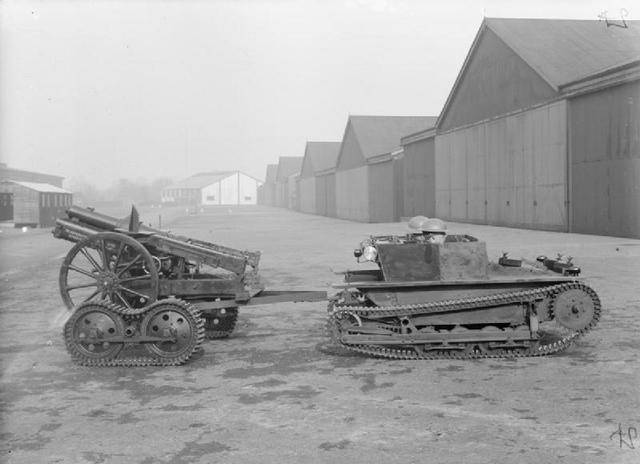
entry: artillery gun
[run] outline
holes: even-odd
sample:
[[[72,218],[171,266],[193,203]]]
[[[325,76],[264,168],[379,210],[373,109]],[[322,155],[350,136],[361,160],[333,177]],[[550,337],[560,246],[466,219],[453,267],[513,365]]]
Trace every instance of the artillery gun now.
[[[335,342],[348,350],[379,357],[406,359],[463,358],[529,356],[546,355],[562,351],[595,326],[600,316],[601,304],[596,292],[577,277],[581,270],[570,261],[551,260],[541,256],[538,261],[512,260],[504,256],[496,263],[489,263],[485,243],[467,235],[449,235],[440,243],[430,243],[425,234],[421,232],[397,236],[370,236],[353,252],[357,259],[373,263],[376,268],[345,271],[343,283],[333,286],[340,290],[329,302],[329,329]]]
[[[65,324],[64,335],[66,346],[72,357],[78,364],[100,366],[177,365],[186,362],[199,347],[205,337],[222,338],[229,336],[235,328],[239,306],[288,301],[317,301],[326,299],[326,292],[288,291],[265,291],[258,274],[260,253],[235,249],[162,231],[141,225],[137,210],[133,207],[129,218],[119,219],[98,213],[92,209],[73,206],[66,211],[67,217],[58,219],[52,235],[75,243],[64,259],[59,272],[59,284],[62,300],[73,312]]]

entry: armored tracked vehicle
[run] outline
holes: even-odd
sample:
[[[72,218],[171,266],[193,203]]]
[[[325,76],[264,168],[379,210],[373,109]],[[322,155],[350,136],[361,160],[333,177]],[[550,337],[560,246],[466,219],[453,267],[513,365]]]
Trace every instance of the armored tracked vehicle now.
[[[333,286],[340,290],[329,302],[329,329],[335,342],[348,350],[378,357],[406,359],[508,357],[546,355],[562,351],[595,325],[600,317],[601,305],[597,294],[577,277],[581,270],[568,259],[552,259],[542,256],[534,261],[509,259],[505,254],[497,263],[489,263],[485,243],[467,235],[446,235],[442,226],[419,218],[409,224],[421,230],[401,236],[373,236],[362,242],[354,252],[356,259],[375,264],[375,268],[345,271],[343,283]]]

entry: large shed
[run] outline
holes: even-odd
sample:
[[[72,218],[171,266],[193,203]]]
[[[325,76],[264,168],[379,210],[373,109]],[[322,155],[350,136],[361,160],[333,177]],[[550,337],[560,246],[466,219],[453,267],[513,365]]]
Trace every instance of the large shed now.
[[[435,198],[435,128],[433,127],[402,138],[403,154],[402,160],[403,196],[403,216],[408,217],[419,215],[430,217],[435,216],[436,203]]]
[[[627,21],[625,27],[611,26],[605,21],[533,19],[502,19],[488,18],[483,21],[439,118],[435,140],[435,168],[436,214],[443,219],[486,224],[633,237],[640,237],[640,21]]]
[[[402,137],[428,128],[434,125],[436,118],[417,116],[350,116],[347,122],[336,165],[335,185],[336,197],[336,217],[366,222],[390,222],[399,220],[403,213],[403,189],[402,180],[401,141]]]
[[[328,215],[328,202],[332,200],[335,206],[335,193],[331,194],[327,194],[327,187],[328,177],[335,174],[335,167],[341,144],[340,142],[315,142],[311,141],[306,143],[305,154],[303,158],[302,166],[299,181],[299,207],[302,212],[314,214]],[[335,179],[332,186],[335,191]],[[334,171],[333,173],[327,172],[332,170]]]
[[[265,182],[258,189],[258,203],[264,205],[273,206],[275,203],[276,181],[276,177],[278,165],[276,164],[268,164],[266,171]]]
[[[299,171],[288,176],[287,183],[287,208],[292,210],[299,211]]]
[[[303,157],[280,156],[276,174],[275,201],[275,206],[286,208],[289,208],[290,204],[290,194],[292,189],[289,186],[289,179],[292,174],[299,174],[302,163]]]
[[[19,181],[0,181],[0,191],[6,199],[8,193],[11,197],[11,205],[12,219],[15,226],[50,227],[54,226],[57,218],[63,215],[64,211],[71,206],[73,201],[72,192],[47,183]]]
[[[182,204],[195,206],[220,205],[248,205],[257,203],[257,189],[263,182],[239,171],[223,171],[221,172],[200,173],[165,187],[162,191],[162,202]]]

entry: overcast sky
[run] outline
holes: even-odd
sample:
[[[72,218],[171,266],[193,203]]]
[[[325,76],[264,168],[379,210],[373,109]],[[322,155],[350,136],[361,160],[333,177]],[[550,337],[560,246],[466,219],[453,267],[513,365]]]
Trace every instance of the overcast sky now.
[[[240,170],[264,180],[266,163],[277,163],[278,155],[302,155],[306,140],[341,140],[348,114],[407,115],[438,115],[484,16],[595,19],[604,10],[615,19],[623,7],[629,10],[629,20],[638,18],[629,2],[540,0],[523,2],[502,0],[473,1],[451,0],[436,2],[400,0],[272,1],[138,1],[69,1],[3,1],[0,6],[0,160],[13,167],[85,179],[102,187],[121,177],[151,179],[162,176],[180,178],[199,171]]]

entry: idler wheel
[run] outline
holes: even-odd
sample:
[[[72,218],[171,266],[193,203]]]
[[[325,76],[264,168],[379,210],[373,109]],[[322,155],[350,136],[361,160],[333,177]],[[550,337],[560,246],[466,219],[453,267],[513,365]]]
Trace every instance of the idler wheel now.
[[[587,287],[579,287],[566,290],[557,295],[554,301],[554,312],[556,321],[563,327],[574,330],[582,330],[588,327],[593,320],[597,309],[600,303],[596,294]]]
[[[166,340],[144,344],[145,348],[151,353],[166,360],[171,360],[182,362],[189,358],[194,351],[198,348],[204,337],[204,322],[198,311],[182,300],[174,299],[168,299],[154,303],[146,313],[141,325],[141,333],[146,336],[160,337]]]
[[[123,337],[124,325],[120,316],[113,312],[109,303],[102,301],[92,301],[80,304],[65,324],[64,338],[67,349],[74,359],[82,364],[87,362],[111,359],[115,358],[123,347],[123,343],[108,341],[116,337]]]

